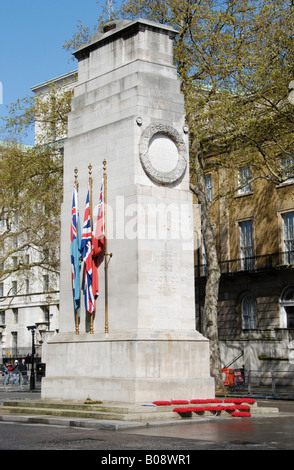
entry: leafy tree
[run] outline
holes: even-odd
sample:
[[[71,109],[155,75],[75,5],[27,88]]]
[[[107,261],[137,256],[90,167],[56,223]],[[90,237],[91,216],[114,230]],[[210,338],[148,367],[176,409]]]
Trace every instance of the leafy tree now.
[[[174,44],[174,55],[185,98],[186,117],[190,130],[191,188],[202,207],[202,231],[207,260],[207,276],[205,301],[206,335],[210,339],[211,362],[211,372],[215,379],[217,390],[223,387],[217,328],[217,305],[220,274],[215,243],[211,226],[211,216],[213,205],[219,198],[235,193],[238,188],[231,176],[241,165],[249,165],[253,169],[252,180],[262,178],[281,183],[293,173],[292,155],[293,133],[293,106],[288,102],[289,83],[293,78],[293,1],[286,0],[127,0],[114,16],[130,19],[142,17],[173,26],[179,32]],[[208,197],[205,181],[206,172],[225,170],[227,175],[223,187],[211,202]],[[19,112],[18,103],[11,115],[12,119],[8,125],[19,136],[20,131],[31,118],[38,115],[37,110],[27,106],[27,113]],[[100,25],[91,30],[79,24],[77,33],[64,47],[72,49],[83,43],[107,21],[105,11],[99,19]],[[60,162],[57,152],[52,160],[52,164]],[[48,119],[51,126],[51,134],[54,120]],[[288,161],[287,166],[280,164],[283,160]],[[27,180],[33,182],[32,174]],[[34,185],[28,185],[31,191]]]
[[[180,31],[175,44],[175,58],[180,76],[182,80],[184,93],[186,98],[187,116],[190,127],[191,136],[196,135],[196,131],[191,101],[189,104],[189,94],[193,89],[193,100],[195,96],[194,92],[197,81],[197,62],[193,56],[194,38],[190,37],[190,29],[192,25],[197,25],[200,18],[197,34],[200,36],[196,39],[205,47],[205,42],[209,36],[207,28],[207,18],[210,22],[209,26],[212,34],[215,25],[213,16],[210,11],[213,1],[181,1],[171,0],[167,1],[159,0],[141,0],[137,1],[129,0],[123,4],[121,9],[110,18],[102,15],[100,19],[100,28],[110,19],[121,18],[132,19],[138,17],[144,17],[160,23],[170,24]],[[198,157],[199,152],[195,147],[200,145],[201,135],[198,140],[192,138],[192,146],[194,150],[192,162],[192,168],[199,168],[195,174],[198,180],[197,184],[191,186],[202,206],[201,216],[202,220],[202,229],[205,234],[204,238],[209,268],[208,272],[206,300],[205,309],[208,320],[206,333],[210,340],[211,360],[211,371],[217,382],[217,388],[222,390],[223,386],[217,331],[217,304],[219,279],[220,275],[215,246],[210,222],[209,209],[210,204],[208,200],[205,184],[205,179],[202,167],[204,162]],[[78,29],[71,40],[63,46],[70,51],[89,39],[90,29],[79,24]],[[203,84],[207,86],[209,82],[209,76],[205,68],[205,61],[203,57],[203,64],[199,63],[198,77],[201,82],[201,93]],[[214,49],[213,37],[208,48]],[[195,76],[190,75],[192,70]]]
[[[62,197],[63,155],[62,140],[66,134],[67,118],[70,108],[72,89],[64,89],[64,83],[62,88],[58,86],[49,86],[46,95],[40,95],[19,100],[11,105],[7,116],[3,122],[1,133],[6,141],[0,145],[0,222],[0,281],[3,281],[13,274],[17,274],[17,279],[23,281],[33,275],[34,267],[42,268],[40,272],[58,276],[59,268],[60,210]],[[25,146],[20,143],[33,125],[38,131],[36,138],[37,146]],[[6,295],[12,295],[10,290]],[[20,288],[22,283],[18,282]]]
[[[215,379],[217,389],[223,388],[217,326],[217,305],[220,274],[215,243],[211,225],[211,212],[213,204],[220,198],[235,193],[238,188],[231,174],[242,165],[253,167],[253,179],[263,178],[277,182],[283,182],[292,171],[291,154],[293,135],[293,108],[287,100],[288,86],[293,77],[293,1],[281,0],[129,0],[124,2],[116,16],[120,18],[133,19],[139,17],[170,25],[179,31],[174,44],[174,55],[185,98],[186,117],[190,130],[191,188],[202,208],[202,231],[207,261],[207,276],[205,302],[206,328],[205,334],[210,339],[211,363],[211,372]],[[227,175],[223,186],[212,202],[208,197],[205,181],[205,173],[225,168]],[[289,161],[286,173],[281,163],[282,157]],[[74,37],[76,45],[79,36]]]
[[[292,155],[293,139],[293,108],[287,99],[289,82],[293,79],[293,2],[282,0],[167,0],[130,0],[125,2],[118,14],[128,18],[143,17],[172,26],[179,31],[174,46],[175,60],[185,96],[187,119],[190,128],[191,188],[202,207],[202,230],[207,262],[207,276],[205,302],[206,334],[210,341],[211,359],[211,372],[215,379],[217,388],[222,388],[222,381],[217,326],[217,305],[220,274],[215,243],[211,227],[211,209],[216,199],[235,193],[238,188],[231,175],[242,165],[253,168],[252,180],[262,178],[280,183],[286,180],[293,171]],[[227,170],[227,177],[219,193],[213,201],[209,201],[205,183],[205,172]],[[280,161],[284,159],[288,161],[287,172]]]
[[[96,23],[92,26],[86,26],[80,21],[78,21],[76,30],[71,39],[63,44],[63,48],[68,51],[72,51],[76,50],[79,46],[87,43],[93,35],[99,32],[103,32],[103,27],[107,21],[114,18],[115,16],[113,8],[110,8],[110,3],[106,0],[104,5],[100,5],[100,2],[98,2],[102,10],[98,18]]]

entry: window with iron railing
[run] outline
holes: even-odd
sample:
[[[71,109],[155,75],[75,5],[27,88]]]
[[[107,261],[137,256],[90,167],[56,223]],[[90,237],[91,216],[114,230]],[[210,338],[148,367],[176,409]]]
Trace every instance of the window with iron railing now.
[[[249,270],[254,268],[254,259],[253,236],[253,225],[252,220],[248,220],[240,223],[240,241],[241,263],[241,270]]]
[[[290,252],[279,252],[257,256],[256,255],[252,257],[243,259],[241,258],[224,260],[219,262],[220,270],[222,275],[228,274],[232,274],[243,271],[254,272],[265,272],[271,270],[281,270],[285,269],[289,270],[289,266],[293,265],[293,269],[294,268],[294,251]],[[195,271],[195,276],[205,277],[207,274],[207,266],[205,262],[199,266]],[[293,260],[293,261],[289,263],[285,260],[291,259]]]
[[[294,212],[290,212],[283,215],[283,227],[284,249],[284,262],[287,264],[293,264],[294,262]]]

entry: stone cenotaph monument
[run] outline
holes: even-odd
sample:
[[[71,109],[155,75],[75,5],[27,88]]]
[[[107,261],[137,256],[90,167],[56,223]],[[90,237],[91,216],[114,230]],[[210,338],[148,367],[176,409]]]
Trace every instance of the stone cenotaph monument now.
[[[60,330],[47,342],[45,349],[46,375],[42,381],[42,399],[86,399],[132,403],[144,403],[159,400],[206,398],[214,398],[214,380],[210,376],[208,340],[195,330],[193,215],[192,195],[189,190],[189,165],[188,130],[185,124],[184,100],[173,59],[173,41],[177,32],[167,26],[140,19],[133,21],[120,21],[108,24],[103,33],[93,36],[88,44],[81,47],[74,53],[78,61],[78,81],[75,87],[64,152],[64,193],[61,228]],[[75,315],[73,303],[69,239],[74,172],[78,168],[78,196],[81,224],[83,220],[89,176],[88,165],[92,164],[93,192],[93,213],[97,212],[104,159],[107,163],[107,226],[106,233],[108,257],[107,262],[108,281],[107,298],[108,321],[105,329],[105,275],[104,264],[99,267],[99,294],[93,319],[93,331],[89,331],[89,313],[85,311],[83,298],[81,302],[78,333],[75,328]]]

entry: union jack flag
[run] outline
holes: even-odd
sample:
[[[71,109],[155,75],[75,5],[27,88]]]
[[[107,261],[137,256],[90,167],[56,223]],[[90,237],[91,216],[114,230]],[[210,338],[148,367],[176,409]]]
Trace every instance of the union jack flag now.
[[[80,307],[80,252],[81,234],[79,217],[78,202],[77,188],[74,186],[73,190],[72,205],[71,230],[70,228],[71,254],[72,281],[74,305],[75,303],[75,310]]]
[[[90,215],[90,192],[88,188],[84,218],[81,245],[81,253],[83,260],[85,264],[84,269],[84,283],[85,305],[86,310],[90,313],[93,313],[95,309],[95,297],[93,292],[92,283],[93,274],[92,251],[92,235]]]
[[[77,191],[75,185],[73,189],[72,206],[72,215],[71,224],[70,237],[70,241],[73,242],[75,238],[76,240],[77,238],[77,219],[78,215],[77,198]]]

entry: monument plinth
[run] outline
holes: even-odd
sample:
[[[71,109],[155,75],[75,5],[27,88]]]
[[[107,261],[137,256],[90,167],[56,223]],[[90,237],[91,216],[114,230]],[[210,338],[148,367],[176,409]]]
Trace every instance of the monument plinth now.
[[[176,34],[172,28],[144,20],[114,22],[105,33],[94,36],[89,43],[74,53],[78,60],[78,82],[75,88],[64,155],[64,198],[62,213],[60,300],[60,331],[47,343],[45,352],[46,376],[42,382],[42,398],[82,400],[86,398],[133,403],[173,399],[214,397],[214,382],[209,373],[209,342],[195,328],[193,217],[192,195],[189,190],[189,169],[188,134],[185,122],[184,100],[173,61],[173,40]],[[81,305],[79,334],[76,334],[72,293],[69,236],[74,168],[79,168],[79,207],[82,221],[88,181],[88,164],[92,163],[94,205],[97,207],[104,159],[107,161],[107,234],[108,252],[113,255],[108,264],[108,311],[109,333],[104,332],[104,269],[99,267],[99,292],[93,324],[93,333],[89,333],[89,315]]]

